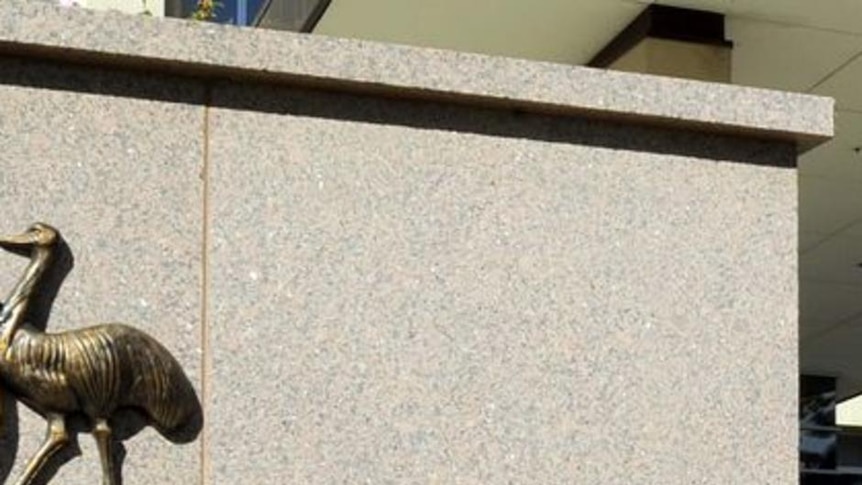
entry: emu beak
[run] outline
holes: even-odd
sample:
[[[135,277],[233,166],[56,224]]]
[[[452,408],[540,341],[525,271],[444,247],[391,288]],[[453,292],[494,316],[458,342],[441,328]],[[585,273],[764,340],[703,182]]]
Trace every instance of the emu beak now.
[[[12,251],[24,249],[33,244],[33,240],[29,231],[21,234],[12,236],[0,237],[0,247]]]

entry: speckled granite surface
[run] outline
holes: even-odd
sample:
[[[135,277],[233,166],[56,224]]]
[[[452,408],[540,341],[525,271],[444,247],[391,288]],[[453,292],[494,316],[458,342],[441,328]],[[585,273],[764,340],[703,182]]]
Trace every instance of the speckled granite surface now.
[[[68,69],[0,58],[0,234],[17,234],[39,219],[60,228],[75,260],[58,294],[47,327],[51,332],[110,322],[124,322],[140,328],[163,342],[179,360],[196,386],[200,385],[201,340],[201,190],[203,89],[199,86],[154,75],[144,78],[88,69]],[[173,445],[149,428],[126,443],[125,484],[164,483],[199,483],[201,442],[179,446]],[[46,433],[46,422],[19,403],[1,443],[0,479],[13,484],[28,458],[34,454]],[[84,432],[78,440],[83,455],[62,466],[52,483],[101,483],[99,457],[92,437]],[[0,291],[4,298],[28,262],[3,250],[0,254]],[[168,102],[156,100],[165,96],[185,102]],[[50,79],[53,90],[40,86]]]
[[[756,136],[796,140],[805,148],[832,135],[832,100],[828,98],[518,60],[334,38],[161,19],[79,9],[67,9],[27,0],[3,0],[0,4],[0,52],[15,53],[27,52],[59,58],[92,62],[115,63],[149,69],[155,66],[204,75],[265,78],[272,81],[295,82],[356,90],[511,107],[542,112],[579,113],[644,122],[682,124],[726,132],[745,132]]]
[[[64,230],[76,262],[57,299],[48,328],[59,330],[113,319],[140,326],[162,340],[178,356],[200,391],[206,414],[204,432],[195,443],[176,447],[149,430],[127,441],[123,484],[170,483],[419,483],[786,484],[797,480],[797,415],[796,182],[794,144],[823,138],[831,132],[831,102],[820,98],[358,42],[131,17],[4,0],[0,4],[0,51],[17,57],[0,57],[0,232],[19,230],[34,219],[46,219]],[[0,474],[22,464],[43,436],[45,422],[20,407],[11,434],[1,441]],[[100,475],[91,437],[81,434],[82,457],[60,467],[56,483],[94,483]],[[0,288],[9,288],[24,261],[0,256]],[[325,86],[325,92],[254,84],[265,71],[275,80]],[[668,130],[643,123],[675,119],[687,130]],[[486,107],[530,106],[553,116]],[[786,137],[787,142],[767,142],[729,134]],[[101,69],[77,67],[79,62],[102,63]],[[198,75],[170,77],[159,69]],[[206,77],[235,75],[231,82]]]
[[[694,135],[683,138],[610,126],[404,102],[387,102],[290,90],[227,88],[214,90],[210,129],[210,383],[210,462],[213,483],[226,483],[247,475],[298,483],[492,483],[713,484],[792,483],[796,478],[796,171],[735,162],[753,157],[793,159],[793,147],[725,140],[723,149],[712,138]],[[699,145],[710,146],[710,158],[686,155]],[[657,151],[648,153],[631,149],[646,143]]]

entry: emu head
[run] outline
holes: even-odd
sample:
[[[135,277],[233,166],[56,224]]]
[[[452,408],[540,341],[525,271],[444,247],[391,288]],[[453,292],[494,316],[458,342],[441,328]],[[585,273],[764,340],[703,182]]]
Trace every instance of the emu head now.
[[[0,247],[17,254],[26,255],[34,250],[45,249],[50,249],[56,244],[59,239],[59,234],[57,230],[48,224],[37,222],[32,225],[24,232],[20,234],[11,236],[0,237]]]

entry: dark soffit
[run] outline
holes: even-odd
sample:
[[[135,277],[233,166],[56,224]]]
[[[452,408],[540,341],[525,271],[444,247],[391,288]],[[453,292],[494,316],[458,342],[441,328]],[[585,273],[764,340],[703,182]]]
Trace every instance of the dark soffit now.
[[[700,44],[732,47],[732,42],[725,39],[724,14],[653,4],[651,4],[605,47],[586,64],[591,67],[606,68],[646,38],[655,38],[681,41]]]

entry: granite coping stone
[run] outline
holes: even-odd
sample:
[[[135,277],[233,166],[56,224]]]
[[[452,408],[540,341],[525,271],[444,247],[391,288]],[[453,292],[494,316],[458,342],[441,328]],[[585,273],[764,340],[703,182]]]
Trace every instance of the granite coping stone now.
[[[825,97],[524,60],[338,38],[124,14],[58,6],[26,0],[3,0],[0,4],[0,54],[48,58],[129,68],[164,70],[207,78],[226,78],[265,81],[381,95],[446,101],[573,116],[584,116],[628,122],[664,125],[793,142],[803,151],[829,139],[833,133],[833,99]]]

